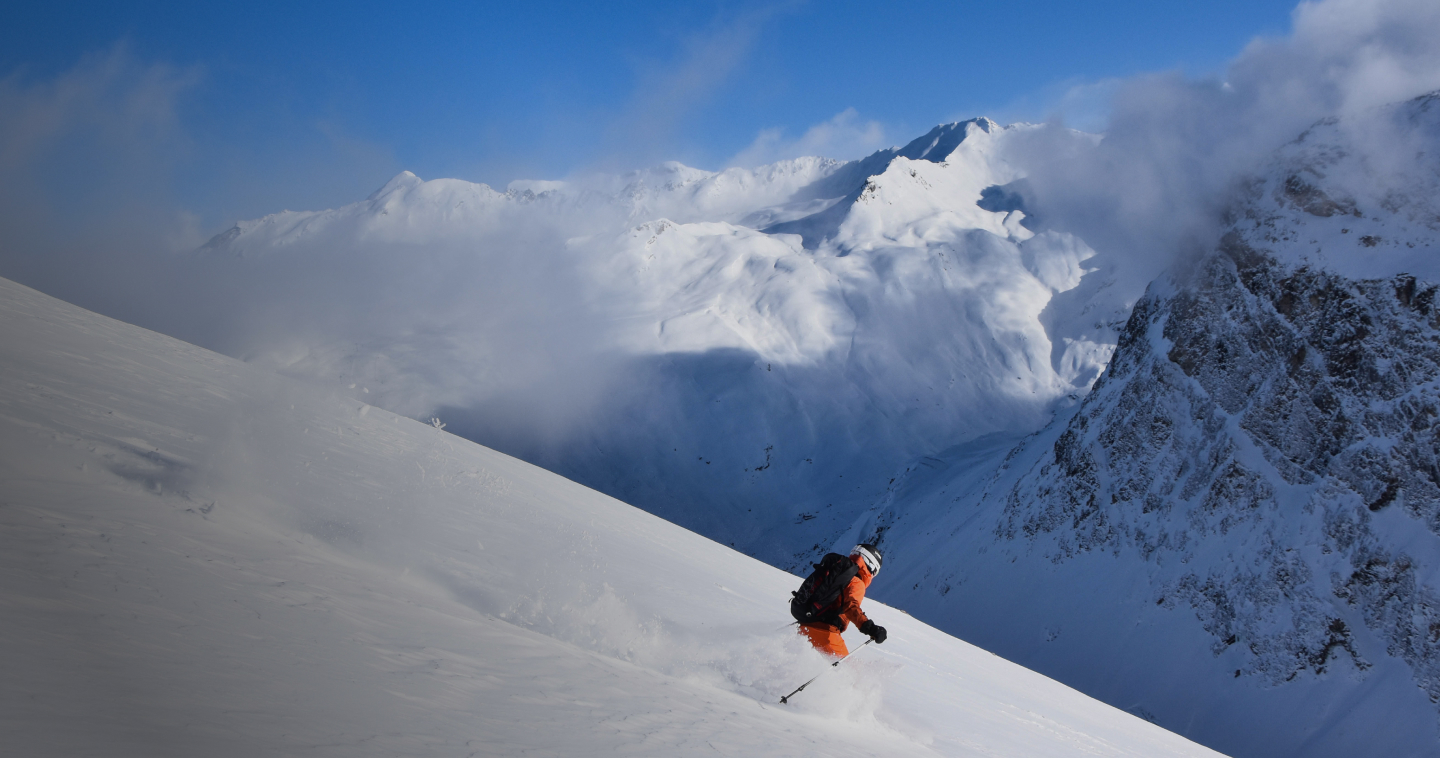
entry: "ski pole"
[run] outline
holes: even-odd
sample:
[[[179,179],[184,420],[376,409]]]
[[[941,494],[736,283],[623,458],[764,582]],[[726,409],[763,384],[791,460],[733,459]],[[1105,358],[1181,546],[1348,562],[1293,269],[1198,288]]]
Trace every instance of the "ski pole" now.
[[[812,682],[826,671],[823,671],[804,683],[794,691],[781,698],[779,702],[782,704],[787,704],[789,698],[802,691]],[[858,649],[831,663],[831,667],[837,667],[840,663],[860,651]],[[862,648],[874,641],[873,639],[869,639],[859,647]]]

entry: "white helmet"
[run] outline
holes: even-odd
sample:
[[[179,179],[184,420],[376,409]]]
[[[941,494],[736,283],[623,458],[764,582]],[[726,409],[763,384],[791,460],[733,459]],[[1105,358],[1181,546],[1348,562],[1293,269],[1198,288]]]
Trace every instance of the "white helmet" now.
[[[849,555],[853,556],[860,555],[865,562],[872,576],[878,574],[881,567],[881,555],[878,549],[874,544],[863,543],[854,547]]]

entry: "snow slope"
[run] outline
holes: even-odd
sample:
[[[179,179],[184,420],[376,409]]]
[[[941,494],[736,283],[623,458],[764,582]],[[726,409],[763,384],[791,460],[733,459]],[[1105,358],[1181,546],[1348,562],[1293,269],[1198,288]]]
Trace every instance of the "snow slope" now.
[[[1027,755],[1199,756],[1215,754],[871,601],[874,616],[892,631],[886,645],[868,647],[782,708],[776,699],[825,665],[781,625],[794,577],[560,477],[430,427],[141,329],[106,319],[0,279],[0,694],[0,727],[7,754],[24,755],[548,755]]]

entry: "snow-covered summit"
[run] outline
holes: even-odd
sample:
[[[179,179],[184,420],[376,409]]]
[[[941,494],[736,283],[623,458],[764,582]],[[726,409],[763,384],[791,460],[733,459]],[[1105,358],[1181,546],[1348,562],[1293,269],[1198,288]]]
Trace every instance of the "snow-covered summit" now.
[[[398,174],[368,197],[367,201],[374,202],[397,192],[407,190],[424,183],[419,177],[407,170]]]
[[[897,155],[914,160],[929,160],[933,162],[941,162],[948,158],[957,146],[974,132],[990,133],[1004,128],[989,119],[982,117],[966,121],[949,123],[937,126],[925,135],[914,140],[898,151]]]
[[[884,174],[897,159],[922,160],[937,163],[945,162],[965,140],[989,142],[984,136],[1029,127],[1023,124],[1003,128],[984,117],[970,120],[939,125],[926,134],[903,146],[884,149],[862,159],[841,164],[830,174],[798,190],[792,199],[791,204],[829,200],[837,207],[821,209],[811,216],[785,220],[781,224],[769,223],[762,217],[756,217],[772,233],[800,233],[807,237],[807,246],[812,247],[835,229],[847,209],[865,190],[872,177]]]

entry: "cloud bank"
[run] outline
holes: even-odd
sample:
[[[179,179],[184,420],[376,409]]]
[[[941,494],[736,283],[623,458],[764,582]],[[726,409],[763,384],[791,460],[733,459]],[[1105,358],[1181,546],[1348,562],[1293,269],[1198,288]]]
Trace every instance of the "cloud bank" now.
[[[139,61],[123,44],[85,58],[69,70],[48,78],[14,72],[0,80],[0,274],[130,321],[150,321],[173,305],[163,291],[153,290],[148,283],[172,277],[173,254],[187,252],[203,241],[199,218],[177,199],[175,179],[190,157],[193,142],[183,125],[181,102],[205,79],[203,70]]]
[[[1260,165],[1272,152],[1322,118],[1350,114],[1440,89],[1440,5],[1422,0],[1329,0],[1301,3],[1293,13],[1293,33],[1281,39],[1256,39],[1235,58],[1223,77],[1196,80],[1165,72],[1121,82],[1115,91],[1103,140],[1096,150],[1076,150],[1074,142],[1059,138],[1060,124],[1037,133],[1027,168],[1032,203],[1043,223],[1075,232],[1097,249],[1114,256],[1118,270],[1133,272],[1131,287],[1155,276],[1175,255],[1207,249],[1218,232],[1225,204],[1237,180]],[[1383,161],[1386,150],[1402,151],[1377,134],[1361,140]]]
[[[727,161],[727,165],[749,168],[805,156],[821,156],[848,160],[861,157],[888,146],[886,129],[876,120],[862,120],[855,108],[847,108],[830,119],[812,126],[797,138],[788,139],[781,128],[770,128],[761,131],[750,145]]]

